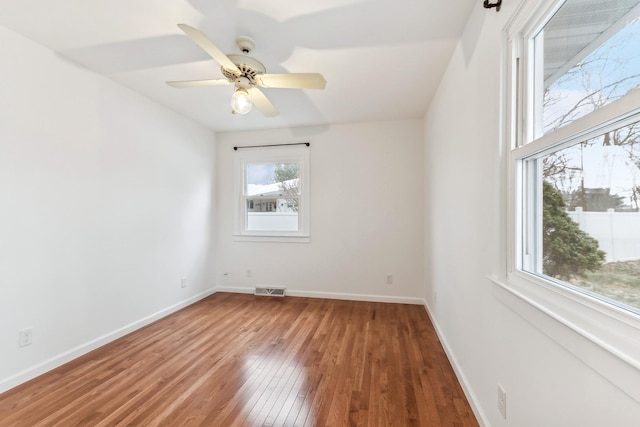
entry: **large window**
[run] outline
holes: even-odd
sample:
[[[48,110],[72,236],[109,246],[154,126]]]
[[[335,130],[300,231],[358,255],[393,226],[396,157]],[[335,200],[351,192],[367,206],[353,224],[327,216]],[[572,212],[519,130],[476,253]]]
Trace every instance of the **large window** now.
[[[242,239],[256,240],[253,238],[284,238],[288,240],[304,238],[308,239],[309,233],[308,229],[309,211],[308,207],[309,189],[309,148],[303,144],[286,147],[264,147],[238,150],[236,154],[236,167],[238,173],[236,183],[238,197],[237,210],[236,236]]]
[[[510,46],[509,135],[511,143],[511,169],[512,255],[511,270],[555,286],[562,287],[599,303],[637,315],[640,309],[640,0],[598,1],[586,0],[543,1],[532,10],[527,19],[515,24],[507,38]]]

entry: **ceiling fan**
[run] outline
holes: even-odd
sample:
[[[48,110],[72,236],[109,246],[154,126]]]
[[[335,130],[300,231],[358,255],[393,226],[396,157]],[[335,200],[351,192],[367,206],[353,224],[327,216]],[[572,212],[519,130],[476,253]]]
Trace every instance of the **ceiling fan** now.
[[[240,37],[235,41],[242,54],[225,54],[220,50],[200,31],[186,24],[178,24],[179,28],[214,59],[221,67],[222,73],[225,78],[217,79],[181,81],[166,81],[168,85],[178,88],[185,88],[203,86],[235,85],[235,89],[231,99],[232,113],[237,114],[245,114],[249,112],[253,104],[266,116],[275,116],[279,114],[277,110],[259,87],[268,88],[324,89],[326,85],[324,77],[318,73],[267,74],[266,69],[262,63],[248,55],[255,46],[254,41],[248,37]]]

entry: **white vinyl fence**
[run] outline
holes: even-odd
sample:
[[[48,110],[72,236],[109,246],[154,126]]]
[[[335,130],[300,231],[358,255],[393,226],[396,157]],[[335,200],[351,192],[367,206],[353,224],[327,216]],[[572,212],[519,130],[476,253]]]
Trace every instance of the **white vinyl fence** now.
[[[275,230],[282,231],[298,231],[298,212],[248,212],[248,220],[247,229],[255,231],[271,231]]]
[[[579,224],[580,229],[584,231],[599,242],[600,249],[606,252],[606,261],[608,262],[640,259],[640,212],[615,212],[611,209],[607,212],[583,212],[581,208],[576,208],[576,210],[568,212],[572,220]]]

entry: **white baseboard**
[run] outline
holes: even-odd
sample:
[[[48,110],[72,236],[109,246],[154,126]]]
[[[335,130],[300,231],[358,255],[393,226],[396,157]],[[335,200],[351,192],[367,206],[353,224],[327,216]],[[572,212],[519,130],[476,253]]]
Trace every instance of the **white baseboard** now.
[[[216,289],[210,289],[173,305],[123,327],[65,352],[7,378],[0,381],[0,394],[66,363],[117,339],[194,303],[216,292]]]
[[[453,354],[444,335],[442,334],[437,322],[431,312],[426,300],[423,300],[422,303],[433,325],[437,335],[442,345],[446,355],[450,363],[468,401],[481,427],[489,427],[490,424],[486,415],[482,409],[476,396],[472,389],[471,389],[464,373],[458,364],[456,359]]]
[[[381,302],[407,304],[420,305],[424,305],[424,300],[420,298],[387,296],[379,295],[358,294],[340,293],[321,292],[311,291],[293,290],[287,288],[286,292],[286,296],[333,299],[358,301],[375,302]],[[214,292],[244,293],[253,294],[255,289],[246,287],[216,287]]]

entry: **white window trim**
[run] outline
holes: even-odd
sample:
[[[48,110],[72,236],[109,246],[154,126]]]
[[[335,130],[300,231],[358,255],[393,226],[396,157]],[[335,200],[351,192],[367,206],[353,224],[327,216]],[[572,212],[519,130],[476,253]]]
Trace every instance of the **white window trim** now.
[[[523,72],[524,67],[531,67],[530,61],[523,60],[531,46],[525,46],[525,41],[538,32],[546,22],[544,18],[550,16],[563,4],[561,0],[547,0],[540,2],[525,0],[503,32],[504,59],[503,98],[504,125],[501,142],[505,148],[507,236],[506,249],[506,269],[503,275],[488,278],[493,282],[495,297],[549,337],[606,378],[639,403],[640,400],[640,318],[631,312],[531,273],[523,271],[518,251],[523,245],[523,199],[521,190],[524,183],[521,177],[522,159],[540,152],[551,144],[569,144],[577,138],[588,138],[591,134],[632,121],[640,120],[640,90],[635,90],[626,96],[531,143],[523,144],[534,134],[531,125],[534,112],[525,107],[525,98],[532,96],[532,83],[526,80],[532,74]]]
[[[309,219],[310,203],[310,187],[309,183],[310,171],[310,146],[295,145],[283,147],[266,146],[251,148],[239,148],[235,154],[235,191],[234,196],[236,200],[234,210],[235,217],[234,228],[234,241],[243,242],[278,242],[305,243],[310,241]],[[299,224],[299,230],[294,232],[282,231],[260,231],[246,230],[245,216],[246,212],[245,198],[243,194],[245,186],[245,165],[256,163],[269,163],[296,162],[301,163],[300,174],[300,189],[298,218]]]

